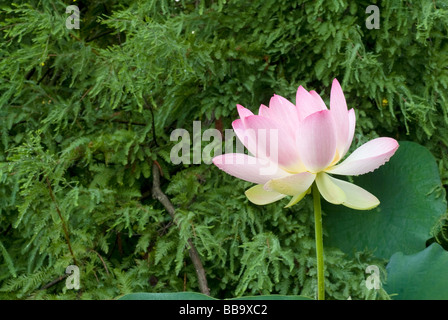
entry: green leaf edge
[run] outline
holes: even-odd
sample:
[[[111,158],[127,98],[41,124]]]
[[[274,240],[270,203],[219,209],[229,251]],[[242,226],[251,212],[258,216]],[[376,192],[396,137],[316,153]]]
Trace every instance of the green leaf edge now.
[[[440,244],[436,243],[433,243],[424,249],[418,252],[411,254],[405,254],[402,252],[397,252],[393,254],[389,260],[386,268],[387,278],[391,277],[391,272],[396,274],[401,270],[396,268],[403,262],[399,260],[411,261],[416,258],[425,259],[427,255],[434,259],[434,255],[440,259],[446,258],[447,250],[444,250]],[[398,279],[395,284],[397,287],[393,288],[390,282],[386,281],[384,288],[390,295],[393,300],[428,300],[428,298],[422,298],[420,294],[414,295],[405,294],[406,299],[403,299],[403,295],[400,295],[400,290],[405,290],[407,286],[402,286],[402,280]],[[448,289],[440,294],[445,297],[438,297],[436,293],[430,297],[429,300],[445,300]],[[414,270],[412,265],[407,265],[407,269],[401,271],[402,273],[409,274],[419,274]],[[430,260],[422,260],[427,264],[434,263]],[[417,292],[422,290],[422,288],[418,287]],[[414,285],[411,283],[407,283],[407,285]],[[415,283],[414,288],[415,290]]]

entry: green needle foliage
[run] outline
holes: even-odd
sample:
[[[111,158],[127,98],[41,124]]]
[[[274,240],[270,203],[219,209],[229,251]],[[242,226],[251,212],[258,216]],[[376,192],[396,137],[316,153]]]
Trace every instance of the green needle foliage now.
[[[341,81],[349,106],[357,110],[357,127],[353,148],[379,135],[421,142],[437,157],[443,184],[448,185],[448,44],[447,40],[448,8],[446,1],[328,1],[146,0],[76,1],[18,0],[0,4],[0,299],[110,299],[136,291],[157,292],[199,291],[195,271],[188,254],[188,239],[192,239],[201,257],[213,297],[222,298],[259,294],[299,294],[315,297],[316,271],[311,197],[288,210],[277,204],[261,207],[250,204],[243,193],[250,185],[231,177],[206,164],[174,165],[170,160],[170,151],[176,141],[170,141],[170,132],[179,127],[192,132],[193,121],[201,121],[202,130],[231,128],[238,102],[254,111],[275,93],[294,101],[297,86],[315,90],[328,100],[331,81],[336,77]],[[331,299],[388,299],[388,294],[381,290],[367,290],[365,269],[369,264],[386,265],[367,252],[358,252],[350,259],[338,249],[325,247],[327,297]],[[176,224],[152,193],[152,166],[155,160],[162,174],[161,187],[176,208]],[[72,264],[79,265],[81,289],[75,290],[65,287],[65,269]],[[375,3],[380,9],[380,29],[366,29],[366,7]],[[66,7],[72,4],[80,7],[80,29],[66,29]]]

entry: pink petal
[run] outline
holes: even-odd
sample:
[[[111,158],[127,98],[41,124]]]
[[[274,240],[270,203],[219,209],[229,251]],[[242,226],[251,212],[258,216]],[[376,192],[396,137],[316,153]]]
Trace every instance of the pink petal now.
[[[259,184],[264,184],[270,180],[287,176],[289,174],[274,164],[257,158],[246,155],[246,154],[231,153],[214,157],[212,161],[218,168],[233,176],[246,181]]]
[[[348,113],[349,123],[348,139],[347,139],[345,147],[341,155],[341,158],[345,156],[345,155],[349,149],[353,140],[356,124],[356,116],[354,108],[350,109]]]
[[[348,128],[349,126],[348,133],[348,137],[344,146],[339,149],[337,155],[333,160],[333,164],[335,164],[341,160],[346,154],[350,147],[352,143],[354,135],[356,123],[356,115],[354,110],[353,108],[348,111]]]
[[[334,124],[332,116],[329,110],[323,110],[310,115],[304,119],[299,128],[297,138],[297,145],[302,162],[310,172],[315,173],[326,169],[335,157],[336,147],[336,142]]]
[[[281,178],[273,179],[267,182],[264,186],[266,190],[271,191],[275,191],[284,194],[292,196],[300,195],[307,191],[314,181],[316,176],[317,175],[307,172],[303,172],[296,174],[291,175]]]
[[[253,113],[253,112],[246,108],[238,104],[237,105],[237,110],[240,117],[243,121],[244,123],[244,119],[249,116],[254,114]]]
[[[300,172],[304,169],[300,160],[298,151],[295,144],[294,137],[292,137],[281,127],[273,120],[260,116],[255,115],[245,118],[245,125],[246,123],[245,133],[248,137],[249,141],[255,141],[257,146],[256,151],[257,157],[263,158],[267,158],[271,161],[280,165],[283,169],[294,172]],[[273,109],[269,111],[272,114]]]
[[[398,142],[394,139],[386,137],[374,139],[364,144],[357,149],[340,164],[326,170],[326,172],[335,174],[346,175],[358,175],[373,171],[388,161],[399,147]]]
[[[333,116],[336,127],[337,150],[341,156],[344,152],[348,143],[349,135],[349,116],[346,101],[341,87],[337,79],[334,79],[332,85],[330,99],[330,109]]]
[[[294,137],[298,126],[299,126],[299,119],[297,111],[296,106],[286,99],[278,95],[274,95],[270,100],[269,107],[269,114],[270,118],[276,122],[278,126],[282,127],[291,137]]]
[[[299,85],[296,95],[296,104],[299,115],[299,119],[302,120],[309,115],[319,111],[325,110],[327,109],[325,105],[321,99],[316,98],[317,93],[310,94],[306,89]]]
[[[257,144],[254,136],[252,135],[246,134],[246,131],[244,123],[242,119],[237,119],[232,122],[232,126],[236,135],[241,142],[247,149],[250,153],[256,157],[258,156],[257,151]]]
[[[316,91],[313,90],[309,91],[309,92],[314,99],[315,103],[315,105],[320,106],[318,107],[322,110],[326,110],[327,108],[325,104],[325,103],[321,97]]]
[[[258,115],[269,118],[270,116],[269,108],[266,105],[262,104],[260,106]]]

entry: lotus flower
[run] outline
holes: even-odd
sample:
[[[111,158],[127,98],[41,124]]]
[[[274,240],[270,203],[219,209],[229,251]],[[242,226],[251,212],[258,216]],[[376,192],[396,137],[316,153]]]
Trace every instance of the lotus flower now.
[[[314,91],[308,91],[301,86],[297,90],[296,105],[278,95],[274,95],[269,102],[269,107],[261,105],[257,116],[241,105],[236,105],[240,118],[231,123],[238,138],[252,155],[240,153],[229,153],[213,157],[213,163],[222,170],[235,177],[258,184],[244,192],[250,201],[259,205],[269,204],[288,196],[292,197],[287,207],[295,204],[305,196],[314,182],[323,198],[332,204],[341,204],[354,209],[367,210],[376,207],[380,202],[375,196],[357,185],[336,178],[331,175],[360,175],[373,171],[388,161],[398,148],[398,144],[395,139],[384,137],[374,139],[362,145],[341,162],[350,147],[354,135],[356,119],[354,109],[348,110],[345,98],[339,82],[334,78],[332,85],[330,99],[330,109],[328,109],[320,96]],[[272,170],[266,170],[269,166]]]

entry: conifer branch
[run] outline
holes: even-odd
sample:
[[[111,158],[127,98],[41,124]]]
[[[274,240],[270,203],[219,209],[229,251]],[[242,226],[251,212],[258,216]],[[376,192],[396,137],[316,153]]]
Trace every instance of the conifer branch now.
[[[46,179],[51,199],[55,205],[56,210],[61,221],[64,234],[68,247],[73,259],[75,265],[78,265],[76,258],[72,249],[69,237],[68,229],[62,215],[58,205],[54,194],[49,180],[47,176]]]
[[[175,209],[169,198],[165,194],[160,187],[160,173],[158,165],[153,161],[152,167],[153,183],[152,190],[152,194],[153,198],[159,201],[165,208],[172,218],[175,224],[177,225],[177,222],[175,218]],[[210,295],[210,290],[208,286],[205,270],[203,267],[199,254],[194,245],[191,239],[187,239],[188,245],[189,254],[195,268],[197,274],[199,287],[202,294]]]

